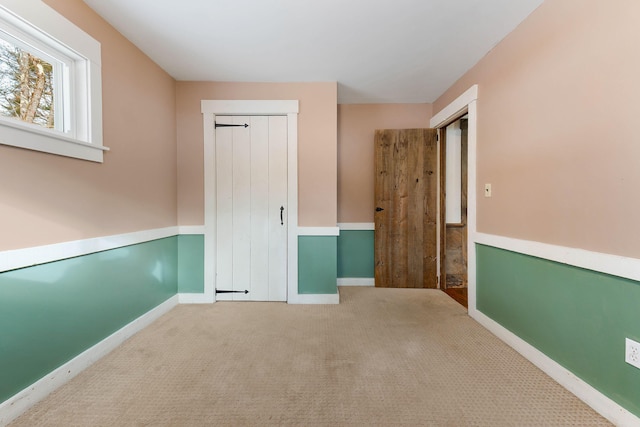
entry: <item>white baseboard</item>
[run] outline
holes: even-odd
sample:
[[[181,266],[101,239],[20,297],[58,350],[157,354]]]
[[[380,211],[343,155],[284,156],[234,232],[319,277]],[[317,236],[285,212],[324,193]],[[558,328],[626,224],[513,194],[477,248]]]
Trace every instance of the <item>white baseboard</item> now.
[[[339,304],[339,293],[334,294],[299,294],[294,297],[287,302],[290,304]]]
[[[337,286],[375,286],[375,278],[337,278]]]
[[[0,404],[0,425],[4,426],[19,416],[59,387],[63,385],[91,365],[109,353],[129,338],[146,327],[173,308],[178,304],[178,297],[174,296],[158,306],[134,320],[109,336],[42,378],[35,383]]]
[[[210,304],[215,302],[210,297],[210,296],[204,293],[178,293],[179,304]]]
[[[618,404],[603,394],[543,353],[481,312],[475,310],[470,316],[552,378],[604,417],[617,426],[640,427],[640,419]]]

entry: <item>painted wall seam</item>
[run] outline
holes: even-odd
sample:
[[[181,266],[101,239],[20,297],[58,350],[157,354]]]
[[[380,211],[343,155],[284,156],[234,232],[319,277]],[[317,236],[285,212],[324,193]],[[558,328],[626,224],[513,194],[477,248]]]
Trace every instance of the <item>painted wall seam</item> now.
[[[581,268],[633,280],[640,281],[640,259],[596,252],[583,249],[567,247],[538,242],[482,233],[475,233],[475,243],[519,253]]]

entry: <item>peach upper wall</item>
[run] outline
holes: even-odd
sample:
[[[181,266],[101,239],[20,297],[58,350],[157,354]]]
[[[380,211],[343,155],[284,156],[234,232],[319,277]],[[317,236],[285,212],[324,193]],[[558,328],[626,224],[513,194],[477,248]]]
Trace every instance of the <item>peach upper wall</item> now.
[[[204,208],[203,117],[201,111],[201,100],[299,100],[298,137],[298,206],[300,226],[326,226],[335,227],[337,213],[337,155],[336,151],[337,103],[337,86],[336,82],[322,83],[248,83],[226,82],[177,82],[178,182],[178,220],[180,225],[202,225],[204,221]]]
[[[640,36],[640,2],[633,0],[606,2],[592,0],[580,2],[565,0],[546,0],[537,10],[459,81],[434,103],[436,113],[472,84],[479,83],[478,115],[478,231],[487,233],[640,258],[640,222],[634,218],[640,210],[638,187],[640,183],[640,148],[637,125],[640,114],[640,57],[637,53]],[[483,183],[492,183],[493,198],[481,197]]]
[[[374,222],[374,134],[376,129],[426,128],[429,124],[429,119],[432,114],[432,104],[344,104],[338,106],[338,222]]]
[[[102,47],[103,111],[104,145],[110,148],[101,164],[0,145],[0,234],[0,250],[6,250],[176,225],[175,100],[175,81],[90,9],[80,0],[46,0],[48,4],[100,42]]]

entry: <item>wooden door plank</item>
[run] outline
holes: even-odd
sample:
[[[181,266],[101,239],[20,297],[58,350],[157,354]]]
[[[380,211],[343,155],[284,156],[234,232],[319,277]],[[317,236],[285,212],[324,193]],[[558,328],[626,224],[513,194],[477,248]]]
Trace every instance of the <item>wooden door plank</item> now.
[[[388,140],[387,153],[385,153],[385,159],[387,163],[387,169],[389,173],[385,185],[385,190],[387,194],[386,223],[386,233],[387,243],[385,247],[386,254],[385,259],[388,271],[387,283],[386,287],[397,287],[397,270],[398,266],[397,261],[398,256],[399,236],[400,232],[396,228],[399,207],[397,206],[398,200],[396,192],[397,188],[397,177],[398,169],[396,164],[397,160],[398,138],[400,134],[396,131],[388,131]]]
[[[390,170],[391,160],[389,154],[391,143],[391,135],[383,130],[376,130],[374,139],[375,147],[375,159],[374,163],[375,171],[375,201],[376,211],[374,214],[375,225],[374,230],[374,250],[375,264],[374,268],[375,284],[378,287],[388,287],[390,275],[389,263],[389,248],[391,244],[389,237],[389,221],[391,209],[390,197],[391,193],[389,182],[392,170]]]
[[[233,290],[240,291],[249,290],[249,294],[239,293],[232,294],[234,300],[250,300],[253,296],[251,286],[251,273],[250,269],[251,243],[251,141],[249,128],[239,127],[233,127],[233,159],[232,163],[233,189]],[[247,123],[250,119],[249,117],[235,116],[233,119],[235,124]]]
[[[424,170],[425,189],[424,210],[424,232],[423,236],[424,248],[424,278],[423,287],[428,288],[437,288],[437,219],[437,188],[438,184],[437,167],[438,163],[437,148],[437,131],[434,129],[429,129],[425,131]]]
[[[216,250],[216,289],[222,289],[231,290],[233,286],[233,258],[232,254],[233,234],[233,216],[232,203],[233,199],[232,184],[233,135],[232,128],[217,128],[216,133],[216,184],[217,204],[216,225],[217,229]],[[219,123],[229,124],[233,122],[232,118],[218,116],[215,120]],[[216,300],[232,300],[232,294],[217,294]]]
[[[408,134],[408,172],[409,174],[407,182],[408,188],[409,214],[407,219],[408,225],[408,280],[407,287],[418,288],[423,287],[424,277],[424,248],[423,244],[425,203],[424,202],[424,186],[425,182],[424,175],[425,148],[424,143],[425,137],[422,130],[418,129],[404,131]]]
[[[406,132],[396,131],[393,165],[394,170],[393,207],[393,220],[392,228],[394,231],[394,246],[392,262],[393,274],[393,287],[407,288],[409,279],[408,276],[408,217],[409,213],[408,192],[407,182],[408,178],[408,140]]]
[[[287,117],[283,116],[269,117],[269,151],[268,156],[269,178],[269,213],[268,217],[269,225],[269,270],[268,301],[287,301],[287,223],[288,208],[287,201],[287,157],[288,143],[287,134],[288,130],[287,123]],[[281,217],[281,207],[285,208]]]
[[[250,224],[250,269],[251,291],[248,299],[256,301],[268,301],[269,253],[269,129],[268,116],[256,116],[250,118],[249,126],[250,138]]]
[[[447,232],[446,223],[446,132],[443,128],[440,132],[440,139],[439,146],[440,156],[439,160],[440,170],[440,184],[439,188],[440,192],[440,198],[438,202],[440,206],[440,272],[440,282],[439,287],[443,290],[447,289],[446,278],[446,243],[447,241],[446,236]]]

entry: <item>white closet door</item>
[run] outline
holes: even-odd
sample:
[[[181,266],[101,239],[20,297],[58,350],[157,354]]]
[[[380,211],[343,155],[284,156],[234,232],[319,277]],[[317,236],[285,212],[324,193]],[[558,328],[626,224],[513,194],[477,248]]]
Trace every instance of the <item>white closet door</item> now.
[[[220,127],[216,131],[217,233],[217,290],[248,291],[248,293],[221,293],[217,295],[217,300],[286,301],[287,225],[286,221],[287,181],[287,118],[262,116],[248,117],[217,117],[216,122],[220,124],[250,124],[246,127]]]

